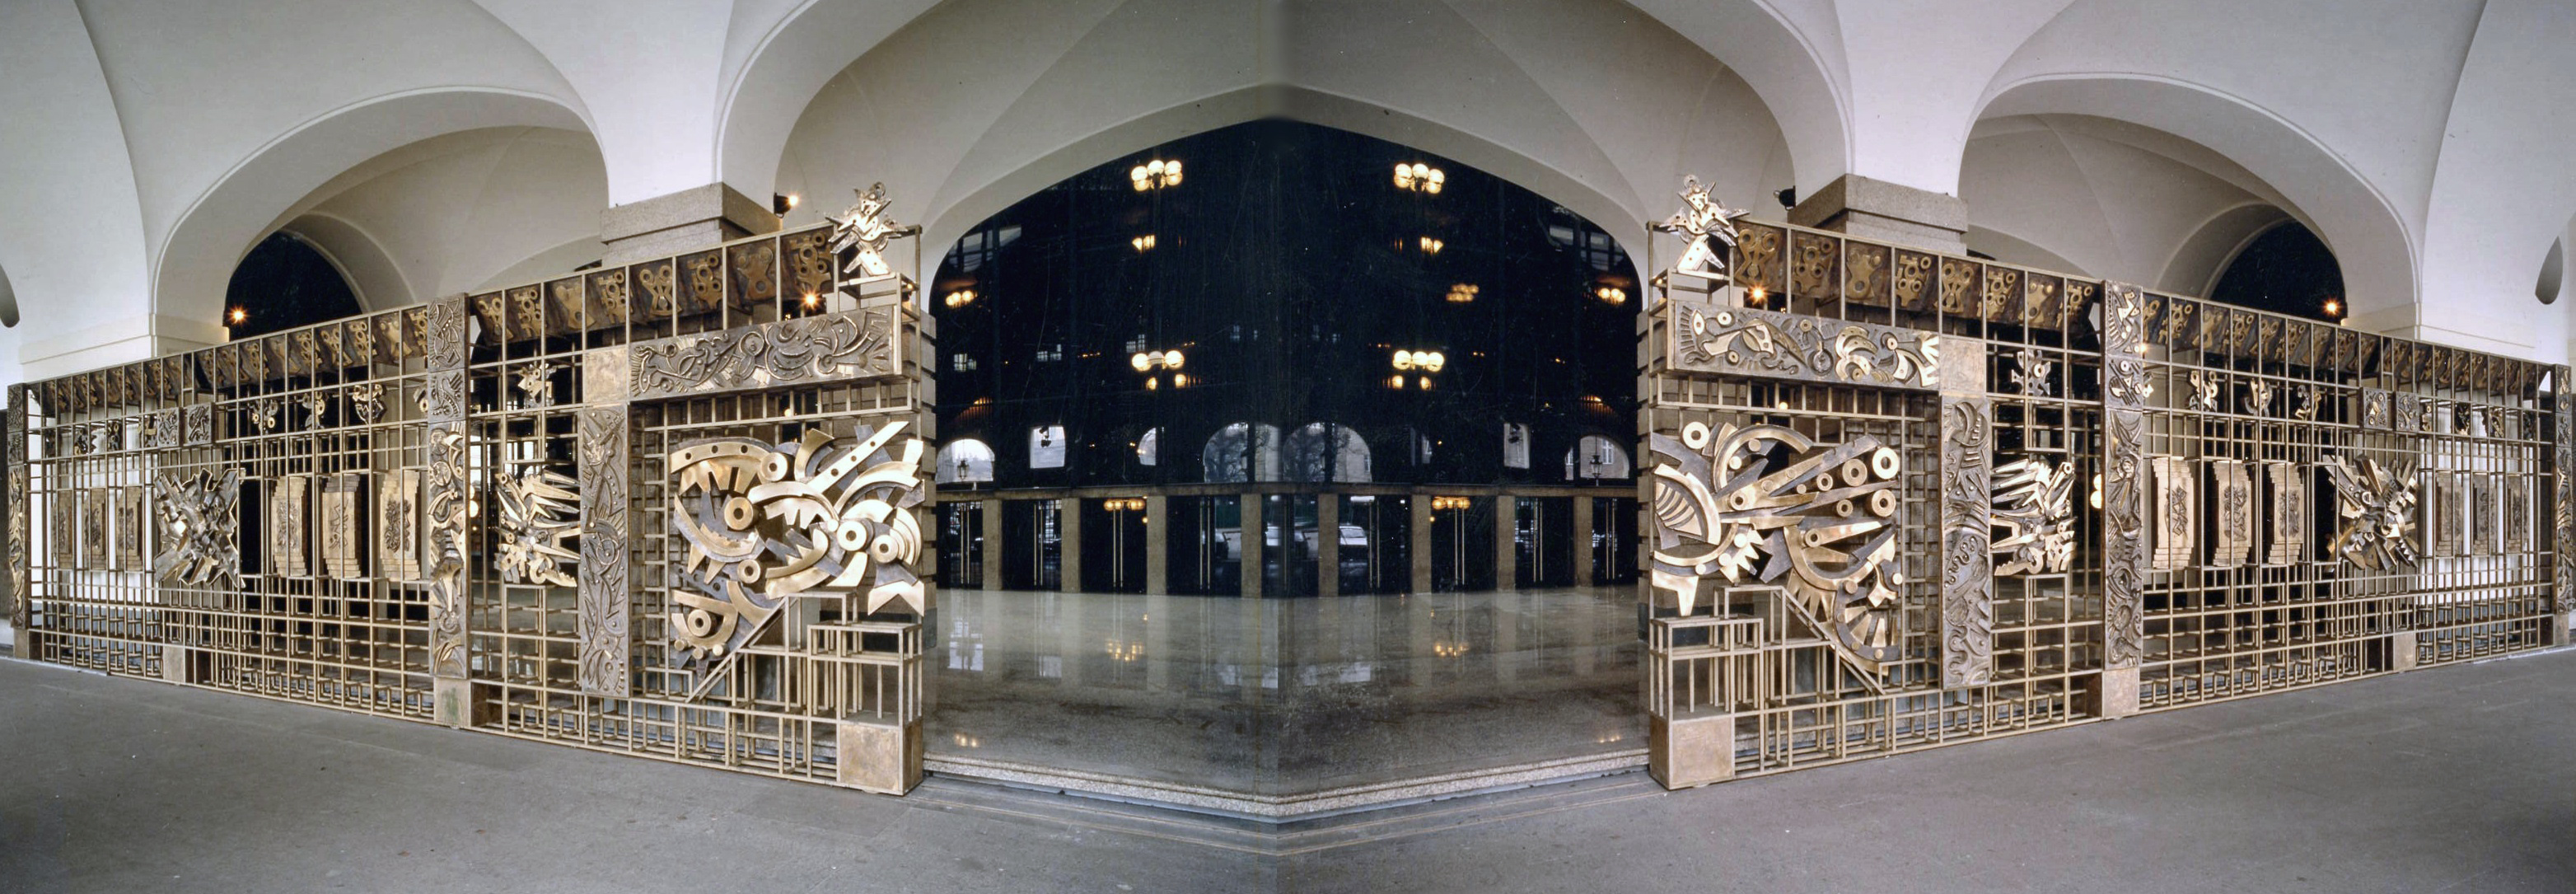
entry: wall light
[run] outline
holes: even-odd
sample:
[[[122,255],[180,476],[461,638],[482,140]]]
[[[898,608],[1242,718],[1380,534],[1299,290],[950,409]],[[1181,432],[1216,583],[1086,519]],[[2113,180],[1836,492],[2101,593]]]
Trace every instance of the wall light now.
[[[1439,372],[1445,365],[1445,355],[1436,351],[1412,351],[1399,349],[1395,352],[1391,362],[1394,369],[1398,371],[1409,371],[1418,370],[1430,373]]]
[[[1418,247],[1424,254],[1436,255],[1446,246],[1444,241],[1423,235],[1418,241]]]
[[[2337,296],[2327,296],[2322,303],[2322,311],[2328,318],[2342,318],[2344,311],[2343,304]]]
[[[801,203],[801,195],[791,193],[774,193],[772,207],[773,213],[780,216],[786,215]]]
[[[244,324],[247,320],[246,308],[236,306],[230,309],[227,316],[229,326],[238,326]]]
[[[1461,304],[1473,302],[1479,292],[1479,286],[1461,283],[1451,286],[1446,296],[1448,302]]]
[[[961,289],[950,292],[944,297],[943,302],[948,308],[958,308],[971,303],[977,299],[977,293],[970,289]]]
[[[1439,193],[1445,183],[1445,171],[1420,163],[1405,164],[1399,162],[1394,169],[1394,184],[1401,189],[1435,195]]]
[[[1472,508],[1472,498],[1464,496],[1434,496],[1431,501],[1431,508],[1435,511],[1463,511]]]
[[[1130,169],[1131,183],[1135,191],[1142,192],[1180,184],[1183,176],[1182,162],[1178,161],[1153,160]]]
[[[1156,238],[1154,234],[1145,234],[1131,239],[1131,244],[1137,252],[1142,252],[1156,247]]]
[[[1601,301],[1613,305],[1623,305],[1627,297],[1626,293],[1620,288],[1608,286],[1602,286],[1596,290],[1596,295]]]

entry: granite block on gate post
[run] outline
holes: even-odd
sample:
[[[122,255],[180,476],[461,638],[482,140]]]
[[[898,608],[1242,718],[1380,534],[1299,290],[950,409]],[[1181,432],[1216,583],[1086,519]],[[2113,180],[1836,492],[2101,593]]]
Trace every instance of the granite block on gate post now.
[[[625,346],[595,349],[583,357],[581,387],[584,406],[577,412],[577,471],[583,523],[577,606],[578,680],[583,693],[622,698],[630,694],[629,662],[632,561],[630,554],[629,498],[631,465],[627,378],[629,360]]]
[[[2120,283],[2104,284],[2102,397],[2104,409],[2102,494],[2104,665],[2100,688],[2099,716],[2122,717],[2137,711],[2139,673],[2144,651],[2143,582],[2146,556],[2144,546],[2145,406],[2153,386],[2143,357],[2147,347],[2141,292],[2136,286]]]
[[[1986,343],[1980,340],[1954,337],[1941,341],[1938,360],[1941,475],[1941,610],[1942,686],[1954,688],[1989,683],[1992,677],[1993,573],[1991,546],[1991,434],[1994,410],[1986,391]]]

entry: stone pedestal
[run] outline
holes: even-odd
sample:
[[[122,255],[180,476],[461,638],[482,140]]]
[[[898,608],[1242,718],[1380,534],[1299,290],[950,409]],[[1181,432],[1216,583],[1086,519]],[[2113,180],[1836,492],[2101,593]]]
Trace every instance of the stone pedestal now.
[[[1059,543],[1059,572],[1058,591],[1076,592],[1084,590],[1082,560],[1082,499],[1069,497],[1057,499]]]
[[[1496,590],[1501,591],[1515,591],[1518,585],[1518,559],[1516,538],[1518,499],[1508,494],[1494,496]]]
[[[1146,496],[1146,570],[1145,593],[1152,595],[1165,595],[1169,593],[1170,497],[1163,495]]]
[[[1954,254],[1965,254],[1964,235],[1969,223],[1965,204],[1961,198],[1847,174],[1831,182],[1790,209],[1787,218],[1790,224],[1846,233],[1852,236]]]
[[[722,182],[612,207],[601,213],[601,239],[608,246],[602,262],[610,266],[675,254],[731,240],[778,230],[781,222],[765,202],[746,197]]]
[[[1431,495],[1417,493],[1408,500],[1411,512],[1409,557],[1410,561],[1410,593],[1429,593],[1433,591],[1432,570],[1433,566],[1432,551],[1434,514],[1430,505]]]
[[[1703,712],[1669,717],[1650,717],[1649,746],[1649,771],[1651,776],[1668,789],[1692,788],[1731,779],[1734,773],[1734,715],[1730,713]]]
[[[1572,497],[1571,532],[1573,540],[1572,569],[1572,581],[1577,586],[1587,586],[1594,583],[1592,572],[1594,561],[1593,527],[1594,523],[1594,498],[1587,496]]]
[[[919,721],[899,722],[890,718],[872,719],[838,721],[836,737],[839,784],[875,793],[902,795],[920,783],[923,773],[924,742]]]
[[[1261,598],[1264,594],[1266,527],[1263,521],[1264,499],[1261,494],[1245,494],[1240,497],[1239,524],[1240,557],[1239,564],[1240,595],[1245,598]]]
[[[1003,502],[995,498],[979,501],[981,520],[982,540],[979,561],[981,573],[981,589],[998,590],[1002,588],[1002,562],[1000,553],[1003,548]]]
[[[1326,492],[1317,498],[1317,595],[1322,596],[1340,596],[1339,585],[1339,497]]]
[[[2135,667],[2105,669],[2101,676],[2097,716],[2104,718],[2119,718],[2137,714],[2139,707],[2139,669]]]
[[[493,713],[495,709],[474,698],[471,681],[466,680],[440,678],[433,680],[433,705],[435,722],[459,729],[484,725],[495,719]]]

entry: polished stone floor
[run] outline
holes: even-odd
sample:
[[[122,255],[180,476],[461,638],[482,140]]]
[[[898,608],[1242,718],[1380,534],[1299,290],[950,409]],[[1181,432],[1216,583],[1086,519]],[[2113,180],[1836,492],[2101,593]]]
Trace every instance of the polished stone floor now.
[[[2565,892],[2576,886],[2576,796],[2568,772],[2576,746],[2576,650],[2366,680],[1669,793],[1635,773],[1275,826],[934,778],[901,799],[0,659],[0,892],[656,892],[757,891],[1162,892],[1556,891],[1795,892]]]
[[[1633,752],[1644,744],[1638,699],[1640,650],[1632,591],[1624,587],[1502,592],[1252,600],[1224,597],[943,590],[934,624],[932,706],[927,728],[931,758],[983,759],[1259,796],[1297,795],[1438,775]]]

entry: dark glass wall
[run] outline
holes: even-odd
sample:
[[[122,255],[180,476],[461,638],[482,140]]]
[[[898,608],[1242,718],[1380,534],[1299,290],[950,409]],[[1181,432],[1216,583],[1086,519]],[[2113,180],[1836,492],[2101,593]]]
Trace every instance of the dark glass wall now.
[[[1599,227],[1526,190],[1457,163],[1347,132],[1288,122],[1254,122],[1183,139],[1092,169],[1012,206],[965,237],[944,257],[930,295],[940,319],[940,434],[952,445],[970,438],[992,448],[991,485],[1008,488],[1250,481],[1367,481],[1407,484],[1605,483],[1567,480],[1565,456],[1586,433],[1626,444],[1634,438],[1633,267]],[[1180,182],[1137,189],[1140,164],[1181,162]],[[1439,192],[1394,183],[1397,164],[1440,170]],[[1397,351],[1441,354],[1439,370],[1394,368]],[[1178,351],[1180,366],[1135,364],[1139,353],[1165,360]]]

